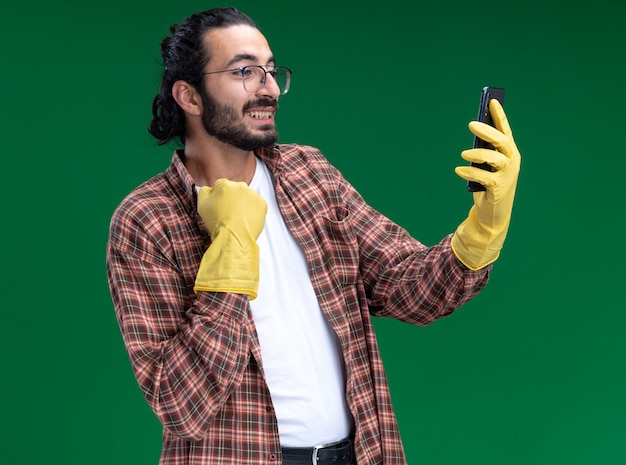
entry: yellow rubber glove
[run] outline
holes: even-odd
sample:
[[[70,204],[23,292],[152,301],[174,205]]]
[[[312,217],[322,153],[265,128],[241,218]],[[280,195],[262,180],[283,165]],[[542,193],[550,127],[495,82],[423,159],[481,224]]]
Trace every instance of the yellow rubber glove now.
[[[202,258],[195,282],[194,291],[230,292],[249,295],[251,300],[257,297],[259,277],[259,249],[256,241],[263,229],[267,207],[265,200],[243,182],[236,182],[224,179],[218,179],[213,188],[203,186],[198,193],[198,212],[204,221],[211,235],[212,242]]]
[[[497,260],[505,240],[510,222],[516,187],[521,161],[521,157],[516,145],[506,116],[500,103],[493,98],[489,104],[490,112],[496,127],[492,127],[484,123],[474,121],[469,124],[470,131],[483,140],[491,143],[496,149],[472,149],[462,152],[461,157],[469,162],[482,163],[487,162],[493,167],[492,172],[469,166],[458,167],[454,170],[460,177],[468,181],[475,181],[486,187],[486,191],[473,193],[474,204],[470,210],[468,217],[457,229],[451,240],[452,250],[460,261],[472,270],[478,270]]]

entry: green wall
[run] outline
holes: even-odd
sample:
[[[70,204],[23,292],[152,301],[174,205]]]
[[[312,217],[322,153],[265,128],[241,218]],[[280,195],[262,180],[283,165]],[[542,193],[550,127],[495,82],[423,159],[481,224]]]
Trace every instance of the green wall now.
[[[426,244],[435,244],[464,219],[472,200],[453,170],[472,138],[465,124],[474,118],[482,85],[507,87],[506,110],[524,158],[512,225],[505,248],[486,290],[453,316],[422,329],[391,321],[377,321],[379,338],[410,463],[434,465],[469,464],[617,464],[626,462],[626,403],[624,269],[624,141],[626,4],[620,1],[535,0],[520,2],[460,1],[419,2],[297,1],[241,1],[234,4],[257,20],[281,63],[295,70],[292,91],[282,99],[278,120],[282,141],[317,145],[374,206],[401,224]],[[160,446],[160,426],[136,387],[117,326],[107,287],[104,260],[108,223],[113,209],[134,186],[168,166],[171,147],[157,147],[147,133],[151,101],[159,82],[158,44],[170,25],[194,11],[226,3],[109,0],[101,3],[67,0],[60,2],[16,2],[0,7],[2,182],[2,300],[0,461],[4,464],[157,464]]]

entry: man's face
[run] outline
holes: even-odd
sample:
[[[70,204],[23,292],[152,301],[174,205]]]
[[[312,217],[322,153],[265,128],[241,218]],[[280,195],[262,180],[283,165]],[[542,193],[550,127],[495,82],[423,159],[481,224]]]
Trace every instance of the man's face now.
[[[245,150],[252,150],[274,144],[278,137],[275,125],[275,113],[280,92],[272,76],[266,75],[265,85],[254,94],[245,90],[241,76],[235,72],[220,73],[205,75],[204,88],[199,90],[202,98],[203,108],[202,122],[206,131],[221,141]],[[240,68],[247,65],[274,65],[274,59],[266,40],[258,29],[247,26],[234,26],[210,31],[205,38],[205,45],[209,47],[211,58],[204,72],[209,72]]]

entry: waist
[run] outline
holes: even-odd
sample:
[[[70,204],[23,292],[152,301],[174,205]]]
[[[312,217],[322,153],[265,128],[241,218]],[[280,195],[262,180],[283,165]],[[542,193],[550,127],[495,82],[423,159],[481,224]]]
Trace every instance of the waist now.
[[[342,441],[317,446],[309,448],[281,448],[283,459],[283,465],[347,465],[356,463],[354,457],[353,439],[349,438]]]

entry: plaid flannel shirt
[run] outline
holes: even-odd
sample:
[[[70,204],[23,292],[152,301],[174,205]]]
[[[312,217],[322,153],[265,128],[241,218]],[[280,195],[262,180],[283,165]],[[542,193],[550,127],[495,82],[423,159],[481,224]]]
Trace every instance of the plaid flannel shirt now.
[[[262,358],[247,296],[229,293],[193,292],[193,286],[200,261],[210,242],[210,236],[196,210],[196,188],[177,152],[169,168],[132,191],[113,213],[107,250],[107,271],[112,298],[121,332],[138,383],[147,401],[164,426],[161,465],[224,465],[279,464],[282,459],[276,418],[267,384],[264,380]],[[355,422],[355,448],[358,465],[402,464],[406,462],[371,316],[392,317],[415,325],[426,325],[450,313],[473,297],[486,284],[491,266],[477,272],[466,269],[451,252],[449,236],[430,248],[411,238],[406,231],[367,205],[365,201],[316,148],[296,145],[280,145],[257,152],[272,172],[278,204],[287,226],[305,254],[311,280],[322,310],[340,340],[347,374],[346,397]]]

